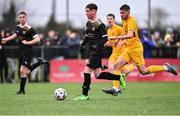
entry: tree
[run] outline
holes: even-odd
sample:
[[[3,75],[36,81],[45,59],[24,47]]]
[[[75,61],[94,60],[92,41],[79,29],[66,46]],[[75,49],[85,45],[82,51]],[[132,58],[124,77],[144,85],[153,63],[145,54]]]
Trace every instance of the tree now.
[[[0,22],[1,28],[9,28],[14,29],[16,25],[16,12],[17,14],[16,8],[13,2],[13,0],[10,5],[10,8],[6,11],[8,12],[3,12],[2,15],[2,21]]]
[[[166,26],[166,18],[168,17],[168,13],[164,10],[160,8],[156,8],[152,10],[152,22],[151,20],[152,24],[151,22],[153,28],[160,29],[161,29]]]

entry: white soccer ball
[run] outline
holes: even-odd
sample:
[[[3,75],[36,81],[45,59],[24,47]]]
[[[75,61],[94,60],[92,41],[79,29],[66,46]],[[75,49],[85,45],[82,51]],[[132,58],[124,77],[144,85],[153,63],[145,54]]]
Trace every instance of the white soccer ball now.
[[[54,93],[54,97],[58,100],[63,100],[67,97],[67,93],[65,89],[61,88],[59,88],[55,90]]]

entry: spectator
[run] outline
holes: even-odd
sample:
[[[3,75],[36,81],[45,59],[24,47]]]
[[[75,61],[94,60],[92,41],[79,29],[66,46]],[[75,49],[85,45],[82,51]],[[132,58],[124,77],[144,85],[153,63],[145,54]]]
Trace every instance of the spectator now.
[[[155,31],[153,35],[152,33],[152,38],[151,36],[154,46],[159,48],[152,51],[152,56],[159,57],[163,57],[164,53],[163,55],[163,50],[162,45],[163,47],[165,43],[164,42],[160,35],[160,32],[159,31]]]
[[[80,38],[77,34],[76,32],[71,32],[71,33],[67,39],[67,45],[70,46],[79,46],[80,44]]]
[[[71,34],[71,30],[66,30],[66,31],[63,37],[58,41],[58,45],[67,45],[67,41]]]
[[[53,45],[57,45],[58,39],[57,33],[53,30],[50,30],[48,33],[48,38],[46,40],[45,45],[48,46]]]
[[[0,44],[0,79],[1,83],[6,82],[8,82],[8,69],[7,58],[5,54],[4,47],[4,46]],[[3,30],[1,30],[0,36],[0,40],[1,39],[5,37],[5,31]],[[5,78],[5,82],[4,80]]]
[[[80,38],[77,34],[76,32],[72,31],[69,36],[68,36],[66,45],[70,48],[68,52],[68,57],[71,58],[77,58],[78,56],[78,50],[80,43]]]
[[[164,38],[165,46],[169,46],[168,47],[173,45],[174,43],[174,39],[173,41],[174,36],[173,31],[171,28],[167,28],[166,31],[165,37]]]
[[[43,33],[39,33],[39,37],[41,41],[40,41],[39,45],[44,45],[45,40],[44,39],[44,34]]]
[[[143,30],[142,33],[142,35],[140,39],[143,45],[144,49],[144,58],[150,58],[151,56],[151,48],[155,46],[154,45],[150,37],[149,36],[148,31],[147,30]]]
[[[175,29],[174,34],[174,40],[175,44],[178,48],[177,53],[177,58],[180,58],[180,31],[176,31]]]
[[[152,40],[155,46],[159,47],[160,46],[164,46],[165,43],[164,42],[160,35],[160,32],[159,31],[155,31],[153,35],[152,36]]]

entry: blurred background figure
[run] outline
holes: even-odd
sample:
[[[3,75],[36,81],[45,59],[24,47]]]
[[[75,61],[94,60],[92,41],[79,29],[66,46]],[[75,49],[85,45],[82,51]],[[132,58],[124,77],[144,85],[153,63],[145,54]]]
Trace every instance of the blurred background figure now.
[[[158,31],[155,31],[151,36],[151,38],[153,42],[154,46],[156,49],[152,51],[152,56],[159,57],[163,57],[164,53],[163,55],[163,48],[162,48],[165,44],[165,43],[162,38],[161,35],[162,34]]]
[[[15,61],[17,60],[9,56],[14,56],[13,55],[14,53],[13,53],[10,55],[10,53],[6,60],[8,67],[7,65],[8,69],[8,75],[7,80],[8,78],[8,83],[15,83],[15,76],[16,64],[17,62]],[[12,31],[8,28],[6,28],[5,31],[5,37],[8,37],[12,35]],[[18,44],[18,41],[17,40],[13,40],[9,42],[8,41],[7,46],[13,46]]]
[[[68,38],[69,38],[71,34],[71,30],[67,30],[63,33],[65,34],[59,39],[58,44],[59,45],[67,45]]]
[[[8,69],[7,58],[5,52],[4,47],[1,43],[0,46],[0,81],[1,83],[8,82]],[[5,37],[5,30],[1,30],[0,36],[0,40],[1,39]]]
[[[78,36],[76,31],[72,31],[69,35],[69,37],[67,39],[67,45],[71,47],[74,46],[79,46],[80,44],[80,37]]]
[[[54,30],[50,30],[48,33],[48,36],[45,43],[46,46],[57,45],[57,43],[59,39],[56,32]]]
[[[175,46],[178,47],[177,54],[177,58],[180,58],[180,30],[175,30],[174,33],[174,38]]]
[[[171,46],[175,44],[174,42],[174,38],[173,29],[169,28],[167,28],[166,31],[166,33],[164,37],[165,46]]]
[[[166,32],[164,38],[165,46],[169,48],[165,50],[164,55],[167,56],[173,52],[174,52],[174,49],[172,48],[175,44],[174,40],[174,36],[173,29],[172,29],[168,27],[167,29],[166,27]],[[170,57],[172,57],[171,55]],[[170,47],[171,47],[171,48],[170,49]]]
[[[152,38],[151,36],[154,46],[158,47],[163,46],[164,46],[165,43],[161,37],[161,35],[159,31],[155,31],[152,35]]]
[[[153,46],[154,48],[154,44],[151,39],[149,35],[147,30],[142,30],[141,33],[141,38],[140,38],[143,45],[144,51],[144,58],[150,58],[151,56],[151,50]]]
[[[3,83],[5,78],[7,78],[7,71],[5,75],[4,74],[5,64],[4,63],[6,59],[5,57],[4,50],[3,46],[0,44],[0,82]]]

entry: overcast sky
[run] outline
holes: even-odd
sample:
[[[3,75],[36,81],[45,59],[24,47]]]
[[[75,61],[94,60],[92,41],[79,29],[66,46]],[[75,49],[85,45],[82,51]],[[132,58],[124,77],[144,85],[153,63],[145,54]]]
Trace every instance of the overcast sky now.
[[[69,0],[70,6],[70,20],[76,28],[77,27],[82,27],[86,23],[87,19],[85,15],[84,9],[87,4],[92,2],[97,4],[98,6],[98,17],[100,17],[106,24],[106,15],[109,13],[114,13],[116,17],[116,21],[121,22],[119,14],[119,7],[124,4],[126,4],[130,5],[131,9],[131,15],[137,20],[139,28],[140,27],[145,27],[147,26],[145,22],[147,20],[148,16],[148,0]],[[33,14],[33,16],[29,15],[29,21],[32,25],[37,26],[42,26],[46,24],[51,12],[52,3],[50,2],[53,0],[25,0],[25,6],[24,11],[25,9],[28,13]],[[151,0],[151,4],[152,8],[161,8],[165,10],[169,15],[166,21],[166,24],[173,25],[180,25],[180,9],[179,11],[180,5],[180,0]],[[56,21],[60,22],[66,20],[66,0],[55,0],[57,1],[56,6]],[[0,0],[1,1],[6,1],[8,2],[10,0]],[[22,1],[24,0],[20,0],[18,1]]]

